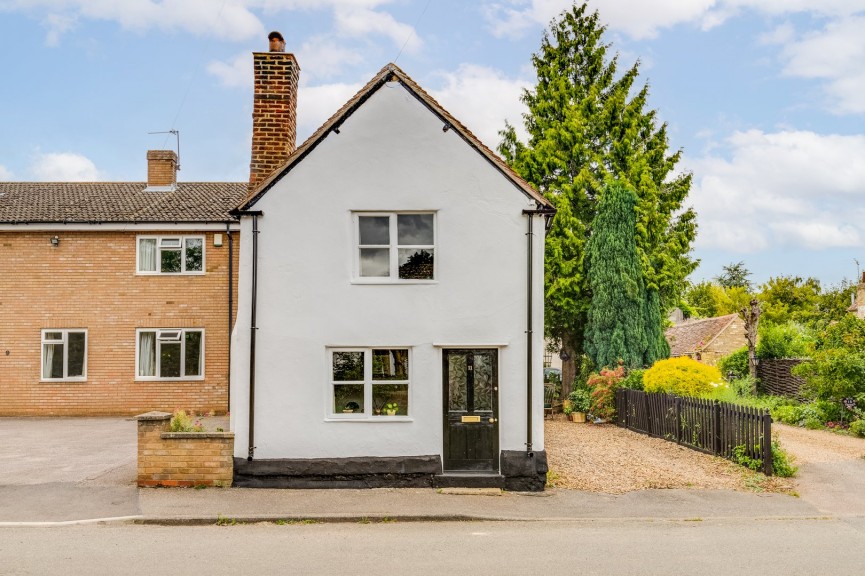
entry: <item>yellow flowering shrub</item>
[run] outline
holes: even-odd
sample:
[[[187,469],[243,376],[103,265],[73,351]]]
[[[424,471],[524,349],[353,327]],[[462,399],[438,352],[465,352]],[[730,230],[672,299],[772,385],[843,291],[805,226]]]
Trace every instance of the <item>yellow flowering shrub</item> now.
[[[687,357],[678,357],[658,361],[650,369],[646,370],[643,376],[644,390],[648,392],[663,392],[685,396],[705,396],[711,393],[715,387],[723,382],[720,372],[716,367],[707,365]]]

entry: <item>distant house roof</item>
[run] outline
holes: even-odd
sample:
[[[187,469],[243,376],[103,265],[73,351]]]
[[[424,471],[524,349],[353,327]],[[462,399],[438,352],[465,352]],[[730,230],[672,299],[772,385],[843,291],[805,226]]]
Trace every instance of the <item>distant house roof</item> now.
[[[174,191],[145,191],[146,182],[48,183],[30,182],[0,182],[0,224],[93,223],[183,223],[224,222],[235,218],[229,214],[244,198],[248,190],[247,183],[222,183],[216,182],[178,183]]]
[[[704,349],[738,317],[735,313],[725,316],[695,320],[691,320],[672,326],[666,330],[665,335],[671,349],[670,356],[681,356],[691,354]]]
[[[447,126],[455,130],[458,135],[484,157],[522,192],[543,206],[552,209],[552,204],[539,192],[509,167],[505,161],[482,143],[476,136],[446,110],[395,64],[391,63],[386,66],[337,111],[302,144],[289,157],[284,165],[277,169],[256,188],[252,191],[240,209],[245,210],[251,208],[271,187],[319,144],[332,130],[338,132],[340,125],[372,95],[389,81],[398,81],[415,97],[433,113],[440,117]]]

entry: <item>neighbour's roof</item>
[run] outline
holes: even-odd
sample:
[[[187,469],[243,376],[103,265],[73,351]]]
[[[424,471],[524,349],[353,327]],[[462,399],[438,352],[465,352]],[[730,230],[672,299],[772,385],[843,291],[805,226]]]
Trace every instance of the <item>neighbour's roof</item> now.
[[[552,208],[552,204],[507,165],[505,161],[486,146],[469,130],[446,110],[395,64],[391,63],[386,66],[362,88],[302,144],[290,155],[285,164],[276,170],[250,193],[240,210],[248,209],[278,181],[310,152],[333,130],[338,130],[341,124],[375,92],[389,81],[398,81],[414,96],[420,100],[429,110],[438,116],[461,136],[467,143],[484,157],[521,191],[544,207]]]
[[[244,198],[248,190],[247,183],[198,182],[178,183],[173,191],[147,191],[145,182],[102,182],[80,183],[0,182],[0,224],[89,223],[181,223],[224,222],[235,218],[229,214]]]
[[[683,323],[672,326],[666,330],[665,335],[671,349],[670,353],[671,357],[687,355],[704,349],[738,317],[735,313],[725,316],[695,320],[689,320]]]

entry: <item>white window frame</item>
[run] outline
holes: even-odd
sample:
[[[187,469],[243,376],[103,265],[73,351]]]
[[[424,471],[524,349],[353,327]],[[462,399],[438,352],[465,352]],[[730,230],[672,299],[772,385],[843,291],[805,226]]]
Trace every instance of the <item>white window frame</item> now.
[[[205,379],[206,337],[205,328],[137,328],[135,338],[135,381],[192,381]],[[157,376],[160,372],[160,349],[162,341],[180,341],[180,376],[171,376],[167,377]],[[187,332],[199,332],[201,336],[199,367],[200,375],[190,376],[185,376],[185,336]],[[141,334],[155,332],[156,336],[154,344],[156,348],[155,353],[155,376],[141,376],[140,371],[140,356]],[[176,338],[172,333],[177,332]]]
[[[353,273],[352,282],[362,284],[432,284],[438,282],[438,253],[437,212],[432,210],[412,211],[352,211],[353,239],[352,243],[353,257]],[[363,248],[387,248],[389,252],[389,277],[377,277],[361,276],[360,251],[361,253],[359,217],[389,217],[389,245],[364,245]],[[397,218],[401,215],[433,215],[433,245],[398,245],[398,229]],[[433,277],[429,279],[399,279],[399,252],[400,248],[405,249],[416,248],[433,250]]]
[[[327,347],[327,370],[326,419],[335,421],[372,422],[399,422],[412,421],[413,401],[413,388],[412,384],[413,356],[411,346],[394,346],[344,347]],[[406,350],[408,359],[407,380],[393,380],[375,381],[372,377],[373,364],[372,355],[374,350]],[[374,411],[373,400],[373,385],[387,385],[390,384],[407,386],[407,400],[406,415],[387,416],[383,414],[377,416]],[[334,352],[364,352],[364,379],[360,381],[336,381],[333,377],[333,356]],[[335,411],[335,385],[352,385],[364,385],[364,412],[344,413]]]
[[[87,329],[79,328],[60,329],[58,328],[41,329],[40,358],[40,381],[47,382],[82,382],[87,380],[88,341],[89,339]],[[70,377],[68,375],[68,360],[69,350],[68,337],[69,333],[84,333],[84,354],[82,371],[83,375]],[[63,344],[64,359],[63,357],[63,377],[59,378],[50,378],[46,377],[44,372],[45,350],[45,344],[59,344]],[[58,332],[62,334],[61,340],[46,340],[46,333],[53,333]]]
[[[203,235],[181,235],[138,235],[136,238],[136,253],[135,266],[137,275],[162,275],[167,276],[190,275],[204,275],[206,270],[206,237]],[[201,240],[202,252],[201,271],[190,271],[186,270],[186,242],[189,240],[197,240]],[[141,270],[141,248],[142,240],[150,239],[155,240],[157,256],[155,271]],[[174,249],[179,249],[181,257],[181,272],[161,272],[161,252],[164,248],[165,250]],[[167,246],[163,246],[163,242],[179,240],[180,244],[179,248]]]

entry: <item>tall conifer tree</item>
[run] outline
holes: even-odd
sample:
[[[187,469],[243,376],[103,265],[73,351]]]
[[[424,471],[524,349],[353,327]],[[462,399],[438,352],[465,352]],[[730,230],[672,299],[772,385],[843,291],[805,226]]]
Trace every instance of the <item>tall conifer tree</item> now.
[[[615,177],[636,192],[636,244],[643,280],[652,301],[658,301],[657,318],[679,301],[688,274],[697,266],[689,256],[696,229],[694,213],[682,206],[691,185],[691,174],[673,174],[682,152],[669,153],[666,125],[658,123],[655,110],[647,109],[648,85],[632,91],[638,76],[638,62],[619,76],[616,56],[608,57],[609,46],[601,41],[605,28],[600,24],[597,12],[589,13],[586,4],[572,7],[553,20],[532,60],[538,83],[521,97],[528,109],[523,121],[530,140],[521,143],[512,125],[506,125],[499,151],[515,170],[544,194],[559,210],[546,241],[546,334],[560,341],[571,360],[564,363],[563,383],[567,392],[576,370],[573,361],[583,353],[587,313],[592,296],[583,257],[605,180]]]

